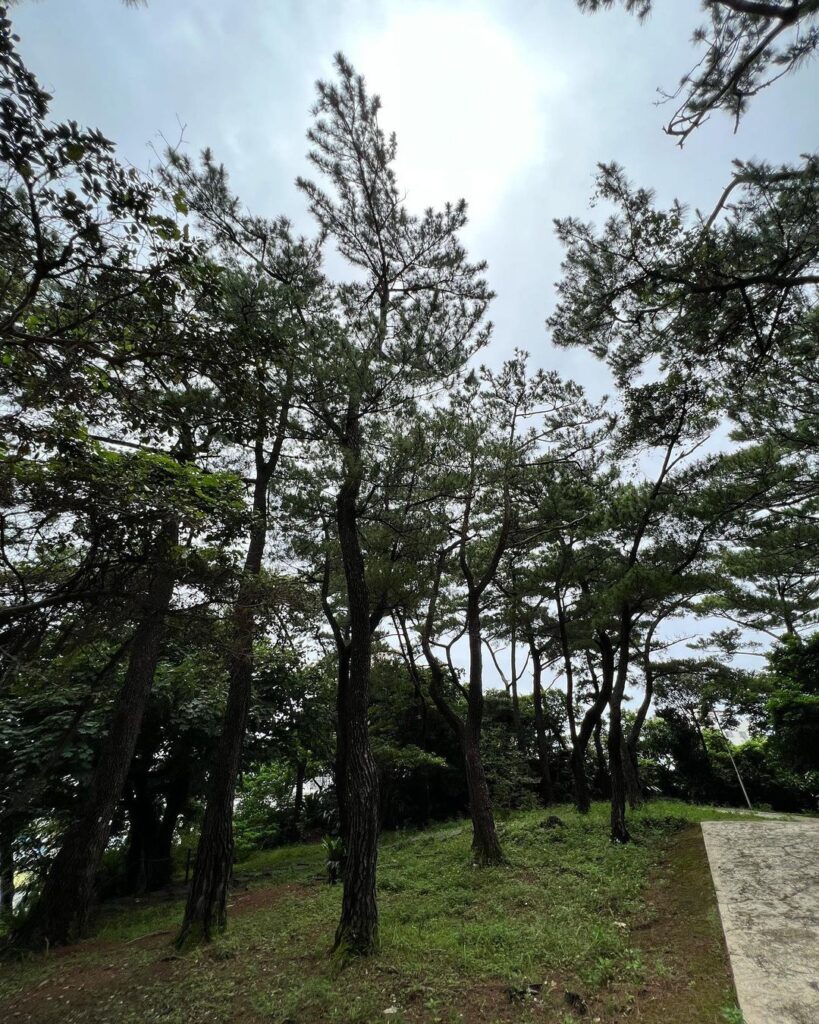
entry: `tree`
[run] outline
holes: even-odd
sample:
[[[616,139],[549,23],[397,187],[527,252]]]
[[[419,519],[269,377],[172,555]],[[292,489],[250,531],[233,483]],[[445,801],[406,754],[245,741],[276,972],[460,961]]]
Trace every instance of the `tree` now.
[[[275,593],[267,593],[262,577],[268,533],[272,525],[269,518],[270,490],[286,443],[292,435],[291,416],[295,376],[304,372],[300,357],[312,294],[319,284],[316,248],[293,240],[285,221],[269,222],[240,213],[238,199],[230,193],[224,168],[216,165],[207,150],[198,171],[187,157],[171,151],[163,174],[179,204],[197,215],[200,228],[210,240],[209,251],[221,261],[217,287],[211,295],[204,326],[216,342],[201,365],[219,410],[213,421],[224,445],[232,447],[239,466],[251,462],[253,487],[246,555],[233,606],[231,632],[226,661],[229,686],[222,731],[211,768],[208,798],[183,923],[176,944],[211,938],[213,929],[225,927],[227,894],[233,863],[232,817],[235,791],[252,694],[253,656],[259,611]]]
[[[774,648],[769,657],[769,671],[766,675],[766,688],[769,694],[767,708],[776,745],[784,761],[796,770],[802,772],[819,772],[819,691],[817,665],[819,654],[819,635],[815,634],[803,642],[793,635],[786,636],[781,644]]]
[[[714,111],[724,110],[734,118],[735,130],[753,97],[807,61],[819,47],[819,4],[814,0],[703,0],[702,6],[710,17],[710,25],[697,28],[692,39],[706,50],[703,58],[683,77],[677,90],[664,98],[668,101],[682,99],[665,128],[669,135],[679,138],[681,145]],[[654,0],[620,0],[626,9],[644,19],[651,11]],[[576,0],[581,10],[593,12],[614,5],[615,0]]]
[[[336,59],[338,84],[319,82],[314,124],[309,133],[311,163],[330,184],[331,193],[306,180],[297,181],[317,222],[353,270],[356,279],[331,289],[336,327],[318,339],[308,393],[303,398],[315,426],[314,436],[331,441],[338,482],[332,520],[344,574],[349,639],[339,679],[337,785],[346,855],[342,909],[335,945],[344,952],[366,955],[378,947],[375,887],[378,825],[377,775],[368,736],[368,704],[373,629],[388,608],[374,602],[367,576],[367,553],[362,543],[360,516],[369,492],[369,476],[375,470],[374,491],[378,493],[376,445],[385,416],[399,420],[414,413],[421,398],[446,385],[488,335],[480,326],[490,295],[481,275],[484,266],[471,264],[456,237],[467,219],[464,201],[416,219],[405,210],[392,167],[396,152],[395,137],[386,138],[378,123],[379,100],[368,95],[363,81],[340,54]]]

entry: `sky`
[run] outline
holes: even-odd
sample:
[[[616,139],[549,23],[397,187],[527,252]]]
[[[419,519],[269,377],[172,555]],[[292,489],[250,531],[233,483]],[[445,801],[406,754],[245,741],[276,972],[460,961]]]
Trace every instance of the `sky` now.
[[[529,350],[534,365],[552,368],[581,382],[596,398],[609,388],[607,369],[582,350],[558,350],[550,345],[543,322],[553,306],[562,253],[553,233],[553,219],[570,215],[598,221],[602,212],[588,206],[597,162],[618,161],[637,184],[653,187],[664,205],[676,197],[693,207],[710,210],[730,177],[732,159],[758,158],[781,164],[816,148],[819,134],[819,64],[814,63],[757,97],[735,135],[729,117],[716,115],[680,149],[661,129],[672,108],[657,105],[659,87],[671,91],[697,58],[689,38],[701,19],[698,0],[656,0],[654,14],[643,24],[619,8],[592,16],[579,13],[573,0],[148,0],[147,7],[130,8],[115,0],[23,0],[11,12],[24,60],[54,97],[52,115],[97,127],[117,144],[122,158],[145,169],[168,141],[182,140],[192,154],[208,145],[230,173],[233,187],[254,214],[289,217],[299,231],[313,233],[303,198],[293,186],[296,175],[308,173],[306,136],[316,79],[332,76],[332,55],[341,50],[383,100],[382,125],[398,136],[397,174],[411,211],[465,197],[472,217],[464,237],[472,257],[489,261],[488,279],[497,296],[491,312],[496,332],[483,360],[496,366],[516,348]]]

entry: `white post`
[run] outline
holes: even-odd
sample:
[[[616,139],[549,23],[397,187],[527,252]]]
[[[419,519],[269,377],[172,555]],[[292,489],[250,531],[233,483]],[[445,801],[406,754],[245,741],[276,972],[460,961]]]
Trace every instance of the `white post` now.
[[[723,729],[718,717],[716,711],[712,709],[712,713],[718,728],[721,734],[728,744],[728,755],[730,759],[746,802],[749,810],[753,811],[753,808],[743,781],[731,751],[731,744]]]

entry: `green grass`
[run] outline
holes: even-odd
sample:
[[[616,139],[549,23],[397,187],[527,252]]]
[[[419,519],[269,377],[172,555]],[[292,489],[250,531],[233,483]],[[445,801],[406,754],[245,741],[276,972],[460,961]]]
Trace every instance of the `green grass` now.
[[[566,806],[554,809],[565,826],[546,830],[543,811],[514,814],[499,826],[508,864],[482,871],[471,866],[469,823],[449,823],[421,832],[385,835],[378,858],[382,953],[370,960],[354,962],[341,971],[329,955],[342,889],[324,884],[322,847],[303,845],[256,853],[236,867],[239,886],[233,895],[229,929],[211,945],[180,956],[170,946],[183,909],[180,900],[121,901],[102,910],[94,937],[65,953],[0,966],[0,1004],[13,1008],[8,1020],[134,1024],[266,1021],[275,1024],[395,1022],[550,1021],[576,1020],[564,993],[577,992],[603,1021],[618,1020],[648,982],[663,982],[664,961],[633,941],[636,923],[645,918],[649,879],[682,826],[719,813],[660,800],[630,818],[635,841],[627,846],[612,846],[607,835],[607,806],[597,804],[585,818]]]

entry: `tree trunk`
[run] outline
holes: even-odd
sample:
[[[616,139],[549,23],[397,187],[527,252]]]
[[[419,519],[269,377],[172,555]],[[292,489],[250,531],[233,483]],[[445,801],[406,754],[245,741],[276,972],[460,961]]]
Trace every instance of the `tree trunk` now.
[[[155,805],[149,790],[147,773],[140,764],[138,771],[131,770],[130,793],[126,800],[126,805],[129,822],[129,830],[125,862],[125,892],[130,895],[143,895],[150,887],[151,874],[156,850],[159,824]]]
[[[543,710],[542,671],[540,652],[533,642],[530,646],[533,670],[533,692],[534,718],[539,765],[541,780],[541,796],[545,806],[554,803],[555,797],[551,769],[547,733]]]
[[[366,575],[358,530],[357,502],[361,484],[362,472],[356,420],[352,409],[348,418],[348,447],[344,448],[345,476],[337,496],[336,519],[346,582],[350,629],[349,674],[345,693],[339,695],[338,739],[342,753],[340,801],[345,858],[341,917],[336,932],[334,949],[345,955],[369,955],[379,948],[376,881],[379,823],[379,802],[377,770],[369,742],[369,697],[372,632]]]
[[[280,407],[278,429],[270,456],[266,458],[263,443],[264,427],[262,423],[255,445],[255,480],[253,498],[253,514],[243,576],[233,613],[232,636],[228,657],[228,694],[221,732],[210,774],[207,800],[182,927],[176,941],[178,948],[191,941],[210,941],[214,930],[225,928],[227,899],[234,859],[233,808],[248,716],[252,698],[253,652],[256,631],[255,614],[258,595],[258,578],[261,571],[267,535],[267,506],[269,485],[281,452],[289,405],[284,401]]]
[[[622,705],[627,677],[629,642],[631,619],[627,605],[621,612],[618,648],[618,661],[616,677],[611,693],[610,706],[608,746],[611,783],[611,838],[613,842],[625,843],[630,840],[625,818],[626,788],[624,757],[624,741],[622,727]]]
[[[463,749],[473,831],[472,849],[477,862],[483,866],[499,864],[504,860],[494,821],[490,796],[483,767],[480,746],[483,711],[482,670],[482,647],[479,598],[470,594],[467,603],[467,627],[470,663],[467,697],[467,713],[463,731]]]
[[[601,653],[602,675],[602,683],[598,688],[590,659],[589,664],[596,690],[594,702],[584,715],[580,728],[572,745],[571,762],[574,784],[576,808],[582,813],[586,813],[590,810],[591,799],[585,765],[586,755],[590,738],[597,730],[598,738],[603,713],[608,703],[613,685],[614,669],[613,653],[610,642],[604,633],[597,637]]]
[[[523,755],[526,751],[526,746],[523,734],[518,688],[517,652],[516,614],[513,606],[511,641],[510,685],[513,719],[513,725],[518,749]],[[514,585],[514,571],[512,571],[512,579]]]
[[[467,725],[464,731],[464,759],[473,834],[472,849],[475,862],[482,867],[496,865],[503,862],[503,854],[496,831],[489,792],[479,748],[479,740],[474,731]]]
[[[189,941],[210,940],[215,929],[223,929],[226,923],[226,903],[233,865],[233,806],[251,697],[254,618],[249,596],[246,590],[234,613],[235,638],[230,657],[228,697],[220,737],[210,775],[207,801],[183,923],[176,944],[180,947]]]
[[[168,524],[162,529],[154,559],[155,571],[144,600],[141,617],[131,643],[129,660],[122,687],[116,699],[109,725],[89,787],[88,796],[81,813],[65,834],[61,847],[49,870],[43,890],[36,906],[16,937],[23,942],[43,942],[49,946],[67,943],[81,934],[86,925],[94,893],[95,877],[108,841],[113,817],[123,792],[159,657],[174,586],[171,552],[178,541],[178,525]]]
[[[645,800],[639,773],[638,750],[640,735],[649,710],[653,695],[653,674],[648,664],[645,671],[645,687],[644,696],[628,735],[624,755],[627,766],[627,774],[626,778],[630,805],[633,809],[643,805]]]
[[[166,804],[158,828],[152,868],[150,875],[150,888],[154,890],[166,887],[172,882],[173,874],[172,854],[174,837],[178,820],[185,810],[189,799],[191,779],[190,768],[180,766],[179,774],[174,778],[166,793]]]

